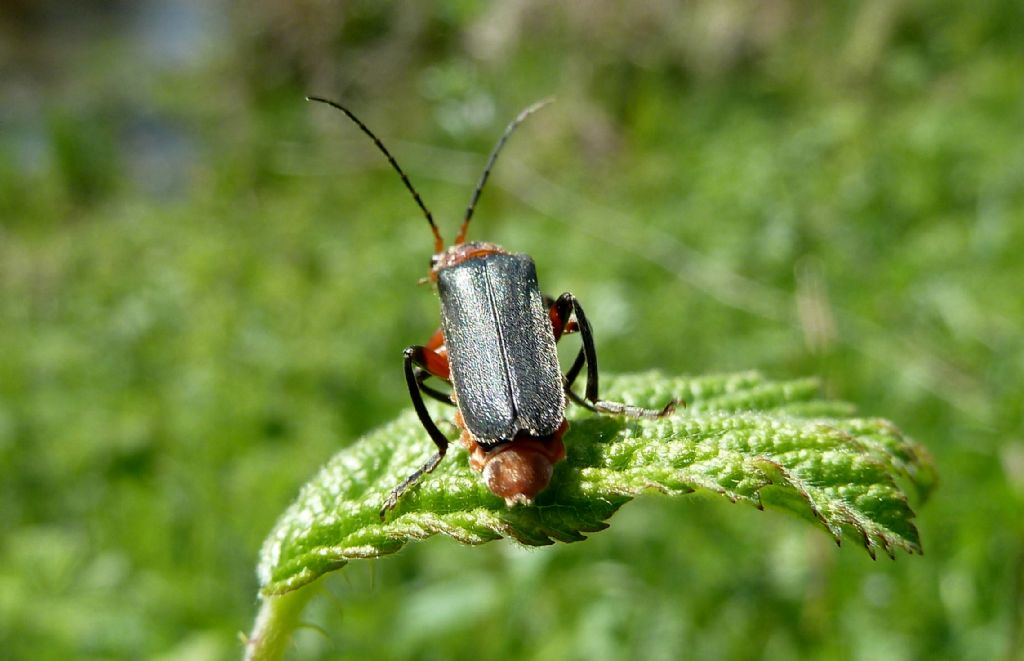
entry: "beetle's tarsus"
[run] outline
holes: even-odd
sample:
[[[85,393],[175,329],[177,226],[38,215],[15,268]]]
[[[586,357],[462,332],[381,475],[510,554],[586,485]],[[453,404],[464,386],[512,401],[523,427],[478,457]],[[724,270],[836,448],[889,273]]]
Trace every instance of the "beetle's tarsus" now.
[[[573,402],[595,413],[607,415],[615,415],[627,417],[657,419],[671,415],[681,402],[685,407],[685,403],[677,399],[671,399],[662,409],[652,409],[604,400],[598,400],[591,403],[568,388],[565,393]]]
[[[395,508],[399,499],[406,491],[417,483],[427,474],[433,471],[439,464],[445,455],[446,448],[439,448],[439,450],[420,468],[409,476],[400,484],[392,490],[381,509],[379,513],[381,521],[385,520],[387,512]]]
[[[650,409],[617,402],[612,402],[601,400],[594,402],[595,410],[600,413],[630,417],[657,419],[671,414],[676,408],[677,400],[672,399],[661,409]]]

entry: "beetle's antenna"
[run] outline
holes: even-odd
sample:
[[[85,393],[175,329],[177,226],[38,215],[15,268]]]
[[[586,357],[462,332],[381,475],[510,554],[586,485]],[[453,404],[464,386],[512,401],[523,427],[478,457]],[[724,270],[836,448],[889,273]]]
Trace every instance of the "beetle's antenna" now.
[[[423,211],[435,238],[435,253],[441,253],[444,249],[444,242],[430,212],[425,205],[420,196],[405,173],[388,150],[372,131],[348,109],[338,103],[321,97],[307,96],[305,100],[323,103],[341,111],[346,115],[367,135],[372,139],[374,143],[386,157],[388,161],[398,173],[406,187],[411,193],[418,205]]]
[[[523,110],[510,122],[491,153],[480,179],[473,193],[462,224],[453,245],[462,244],[465,239],[470,221],[485,184],[501,150],[514,130],[531,114],[554,101],[554,97],[549,97],[533,104]]]

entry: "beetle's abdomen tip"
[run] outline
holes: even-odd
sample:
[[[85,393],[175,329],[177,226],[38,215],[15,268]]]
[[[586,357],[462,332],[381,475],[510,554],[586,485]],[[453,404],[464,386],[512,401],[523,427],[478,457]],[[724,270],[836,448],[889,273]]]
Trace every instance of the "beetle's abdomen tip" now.
[[[506,507],[527,506],[533,505],[533,499],[521,494],[518,494],[510,498],[505,498]]]
[[[553,464],[545,455],[530,448],[520,448],[514,443],[489,458],[483,470],[483,478],[491,491],[504,499],[509,506],[532,504],[535,497],[549,485],[553,471]]]

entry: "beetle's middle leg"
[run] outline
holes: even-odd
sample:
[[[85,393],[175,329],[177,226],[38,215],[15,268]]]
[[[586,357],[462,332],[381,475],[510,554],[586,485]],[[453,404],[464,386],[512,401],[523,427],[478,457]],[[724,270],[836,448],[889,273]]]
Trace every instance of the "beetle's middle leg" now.
[[[421,365],[414,365],[414,371],[418,388],[422,393],[436,400],[451,406],[457,406],[450,394],[443,392],[425,384],[426,380],[433,376],[448,381],[450,377],[444,338],[442,329],[438,329],[424,347],[422,347],[425,361]]]
[[[404,350],[404,370],[411,400],[420,422],[426,430],[437,448],[437,452],[433,455],[419,468],[393,489],[379,512],[381,520],[385,518],[387,512],[395,507],[402,494],[417,483],[424,475],[433,471],[445,455],[449,444],[447,437],[440,431],[427,410],[423,398],[423,392],[431,393],[432,389],[424,385],[421,381],[431,375],[447,379],[449,375],[447,357],[437,353],[434,349],[423,346],[410,346]],[[448,397],[438,391],[433,391],[439,395]],[[430,344],[435,344],[433,339]]]
[[[668,415],[673,412],[678,402],[673,398],[661,409],[651,409],[599,399],[599,380],[597,359],[592,330],[582,307],[573,294],[565,292],[556,300],[551,308],[551,314],[556,340],[564,333],[578,330],[581,336],[582,346],[573,364],[565,375],[565,394],[576,403],[592,411],[605,414],[634,417],[659,418]],[[587,368],[587,379],[584,398],[577,395],[571,387],[582,370],[584,363]],[[570,316],[574,317],[576,321],[570,321]]]

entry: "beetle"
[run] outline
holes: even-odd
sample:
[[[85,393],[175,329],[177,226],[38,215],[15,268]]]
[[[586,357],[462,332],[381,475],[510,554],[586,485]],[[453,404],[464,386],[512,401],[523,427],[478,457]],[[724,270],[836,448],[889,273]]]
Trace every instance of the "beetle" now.
[[[454,419],[469,454],[471,466],[480,473],[489,489],[511,506],[532,504],[536,496],[549,485],[554,465],[566,457],[563,437],[569,426],[565,417],[566,399],[599,414],[654,418],[670,415],[678,401],[673,399],[660,409],[648,409],[600,399],[598,365],[592,329],[580,303],[569,291],[554,299],[541,295],[533,259],[488,242],[466,242],[467,231],[477,203],[498,156],[511,134],[527,117],[551,101],[545,99],[526,108],[510,122],[493,149],[475,188],[455,241],[447,248],[432,216],[404,171],[376,135],[346,107],[327,99],[310,96],[307,100],[323,103],[343,112],[370,138],[394,168],[424,214],[434,236],[435,246],[426,280],[436,285],[441,305],[441,327],[426,344],[409,346],[403,351],[405,380],[416,414],[437,450],[424,464],[392,490],[378,513],[383,521],[403,494],[436,468],[447,453],[449,441],[436,425],[425,405],[424,395],[456,408]],[[563,335],[578,332],[583,343],[570,369],[563,376],[555,346]],[[587,369],[585,393],[581,398],[572,388],[584,365]],[[425,383],[431,376],[451,384],[450,394]]]

